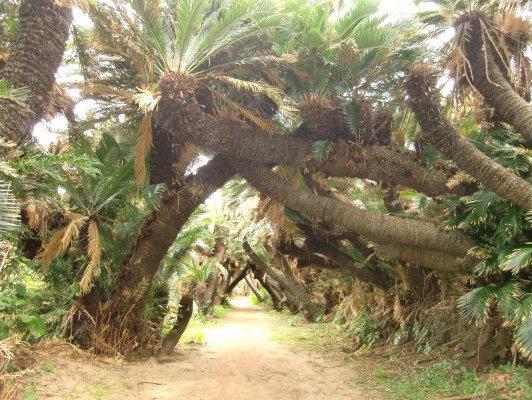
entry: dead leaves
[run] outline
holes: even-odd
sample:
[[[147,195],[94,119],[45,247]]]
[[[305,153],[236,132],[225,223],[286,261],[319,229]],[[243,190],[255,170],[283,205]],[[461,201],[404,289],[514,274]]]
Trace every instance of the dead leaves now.
[[[52,260],[71,247],[79,238],[84,227],[87,227],[87,245],[86,250],[89,261],[83,273],[80,283],[80,289],[82,294],[87,293],[90,289],[92,280],[99,274],[102,249],[99,230],[97,222],[89,217],[75,213],[68,213],[67,216],[69,222],[67,226],[54,232],[48,240],[44,242],[40,250],[35,259],[41,261],[47,268],[51,264]]]

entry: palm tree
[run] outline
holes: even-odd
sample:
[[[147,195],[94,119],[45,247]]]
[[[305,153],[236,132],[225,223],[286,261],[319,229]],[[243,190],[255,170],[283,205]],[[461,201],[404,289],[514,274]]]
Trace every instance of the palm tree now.
[[[124,114],[131,119],[139,121],[139,136],[136,154],[136,169],[138,181],[144,181],[146,174],[144,166],[147,153],[153,144],[150,166],[152,182],[167,182],[173,177],[172,170],[176,165],[182,174],[189,161],[197,152],[171,137],[152,117],[160,97],[158,82],[163,74],[170,72],[193,76],[198,86],[198,101],[205,110],[212,114],[230,112],[270,132],[274,126],[268,115],[257,109],[248,109],[250,102],[271,102],[277,107],[284,107],[274,67],[289,63],[291,58],[275,55],[267,41],[257,40],[279,24],[279,17],[275,17],[273,7],[266,2],[232,1],[222,4],[215,0],[155,1],[132,0],[115,2],[111,5],[88,0],[83,7],[95,24],[88,31],[76,27],[74,37],[84,81],[81,86],[87,95],[100,101],[100,113],[106,117]]]
[[[24,107],[12,99],[0,98],[0,137],[15,142],[22,142],[30,138],[32,128],[39,120],[43,118],[50,104],[52,90],[55,80],[55,74],[62,60],[71,21],[71,12],[69,8],[57,5],[54,0],[26,0],[21,3],[19,9],[19,26],[12,43],[10,53],[5,64],[0,70],[0,80],[13,91],[24,89],[28,92]]]
[[[437,31],[451,23],[453,24],[455,36],[447,45],[447,56],[446,63],[456,83],[457,92],[469,87],[475,95],[479,95],[494,111],[494,117],[513,126],[528,142],[532,142],[532,108],[529,103],[530,99],[530,77],[532,72],[526,51],[531,39],[529,22],[520,15],[527,2],[519,0],[497,1],[490,0],[480,1],[463,1],[441,0],[433,3],[440,7],[436,10],[422,13],[421,17],[427,24],[436,26]]]

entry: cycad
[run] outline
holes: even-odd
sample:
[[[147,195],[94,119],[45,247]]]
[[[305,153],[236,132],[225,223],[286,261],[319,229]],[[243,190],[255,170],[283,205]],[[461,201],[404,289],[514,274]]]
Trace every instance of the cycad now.
[[[161,75],[167,72],[176,72],[193,75],[200,86],[198,90],[198,100],[208,111],[214,113],[218,109],[226,109],[264,129],[274,129],[269,117],[247,107],[251,98],[267,98],[281,108],[285,105],[278,85],[280,81],[276,76],[275,67],[291,62],[291,58],[274,55],[267,43],[259,40],[266,32],[279,26],[279,17],[274,16],[274,8],[270,3],[242,0],[220,2],[215,0],[151,1],[136,0],[116,2],[110,5],[95,1],[87,0],[82,6],[94,22],[94,27],[89,30],[75,28],[74,40],[85,80],[82,87],[88,95],[102,102],[101,113],[108,116],[117,116],[121,114],[139,122],[139,137],[136,160],[136,175],[139,180],[145,179],[144,160],[152,141],[150,129],[154,127],[150,119],[159,99],[157,84]],[[172,143],[164,143],[163,146],[172,146]]]
[[[121,213],[130,208],[137,208],[130,202],[136,192],[131,183],[133,176],[133,168],[132,161],[124,157],[124,150],[110,135],[104,135],[99,144],[93,151],[88,143],[77,150],[96,159],[97,168],[89,174],[81,173],[75,173],[71,170],[62,170],[58,175],[54,183],[65,190],[65,200],[69,201],[64,214],[67,221],[67,225],[53,232],[43,244],[41,249],[36,258],[42,261],[44,265],[49,265],[57,256],[73,247],[82,247],[88,259],[88,263],[83,270],[80,281],[81,292],[85,293],[90,289],[92,280],[99,275],[102,264],[102,252],[112,244],[114,232]],[[117,260],[108,257],[106,267]]]

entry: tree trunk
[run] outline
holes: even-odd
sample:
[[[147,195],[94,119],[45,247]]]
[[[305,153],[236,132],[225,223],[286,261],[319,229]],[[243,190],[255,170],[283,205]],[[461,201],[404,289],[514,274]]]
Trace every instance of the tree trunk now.
[[[325,161],[317,161],[313,155],[312,141],[301,138],[298,132],[307,130],[303,125],[293,135],[265,135],[245,128],[238,122],[218,119],[204,112],[194,97],[193,88],[187,89],[191,84],[179,74],[171,73],[161,79],[161,100],[157,116],[158,124],[173,136],[175,141],[187,141],[231,157],[249,160],[265,164],[288,165],[309,169],[313,171],[323,171],[330,176],[343,176],[364,178],[412,187],[420,192],[433,196],[455,191],[461,195],[465,190],[461,187],[452,190],[445,186],[447,178],[444,174],[429,171],[417,161],[386,146],[375,146],[361,150],[356,145],[345,142],[336,143]]]
[[[481,26],[482,15],[471,15],[468,24],[468,34],[469,39],[464,46],[465,54],[472,70],[467,69],[468,73],[468,79],[483,97],[488,104],[495,109],[497,116],[515,128],[528,142],[532,145],[532,106],[512,87],[495,61],[497,56],[492,44],[485,45],[490,40],[483,37]]]
[[[479,150],[465,138],[456,131],[444,115],[438,102],[439,95],[435,83],[435,77],[426,66],[419,66],[412,69],[406,83],[406,88],[409,95],[412,108],[422,129],[423,134],[422,139],[437,149],[457,163],[458,167],[476,179],[488,189],[497,193],[503,198],[527,211],[532,209],[532,186],[526,181],[500,165]]]
[[[29,139],[34,125],[44,117],[49,107],[55,81],[55,74],[62,61],[72,16],[70,8],[62,7],[56,4],[55,0],[24,0],[19,7],[19,27],[7,62],[0,72],[0,79],[5,79],[10,87],[20,89],[25,88],[29,91],[23,105],[9,100],[0,100],[0,137],[14,142],[21,143]]]
[[[311,296],[304,285],[296,279],[283,256],[278,256],[280,262],[283,267],[284,272],[278,271],[262,261],[262,260],[253,250],[247,241],[244,241],[243,246],[245,251],[252,259],[254,263],[261,266],[267,274],[275,280],[278,284],[290,305],[292,310],[297,312],[301,307],[304,311],[305,317],[310,321],[314,322],[319,315],[323,314],[323,307],[319,304],[312,300]]]
[[[268,293],[272,301],[274,309],[278,311],[282,310],[282,299],[279,291],[274,288],[274,285],[271,285],[267,278],[263,269],[257,264],[251,263],[249,265],[254,277],[265,289]]]
[[[241,280],[244,279],[250,270],[251,267],[249,263],[243,269],[242,268],[229,284],[226,289],[225,294],[229,296]]]
[[[289,182],[275,174],[266,167],[246,162],[236,162],[235,167],[246,180],[264,194],[269,196],[297,212],[310,221],[318,222],[325,222],[345,229],[382,244],[401,244],[448,253],[457,257],[464,257],[470,249],[474,246],[474,242],[467,236],[457,231],[443,231],[437,226],[431,222],[401,218],[363,210],[338,200],[322,197],[299,189]]]
[[[160,349],[158,353],[158,357],[165,356],[169,356],[173,351],[187,327],[193,312],[193,295],[191,290],[184,293],[180,300],[176,321],[172,329],[164,338]]]
[[[206,282],[206,286],[202,303],[201,313],[205,315],[209,314],[212,310],[213,302],[212,302],[216,287],[219,283],[219,277],[221,273],[219,269],[216,266],[209,275]]]
[[[122,264],[116,280],[115,288],[109,299],[102,307],[99,316],[95,317],[97,325],[93,334],[98,336],[93,344],[99,351],[108,352],[109,346],[119,352],[130,352],[135,348],[142,345],[143,326],[141,318],[147,289],[159,267],[162,260],[182,227],[196,208],[211,194],[225,183],[233,174],[233,170],[221,156],[215,156],[210,162],[187,180],[179,190],[169,189],[162,199],[160,204],[146,220],[143,226],[135,244]]]
[[[255,286],[251,280],[248,275],[245,275],[244,279],[247,284],[257,298],[260,303],[264,302],[264,299],[260,294],[258,290]]]

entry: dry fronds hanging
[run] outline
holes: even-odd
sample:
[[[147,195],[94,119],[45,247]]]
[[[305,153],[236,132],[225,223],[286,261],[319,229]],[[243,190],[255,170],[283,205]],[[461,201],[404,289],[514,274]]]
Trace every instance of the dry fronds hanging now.
[[[87,249],[87,253],[89,257],[89,262],[80,281],[80,289],[82,294],[86,294],[90,290],[92,279],[99,274],[100,270],[101,252],[102,252],[100,236],[97,223],[94,221],[90,221],[88,228],[87,239],[88,237]]]

